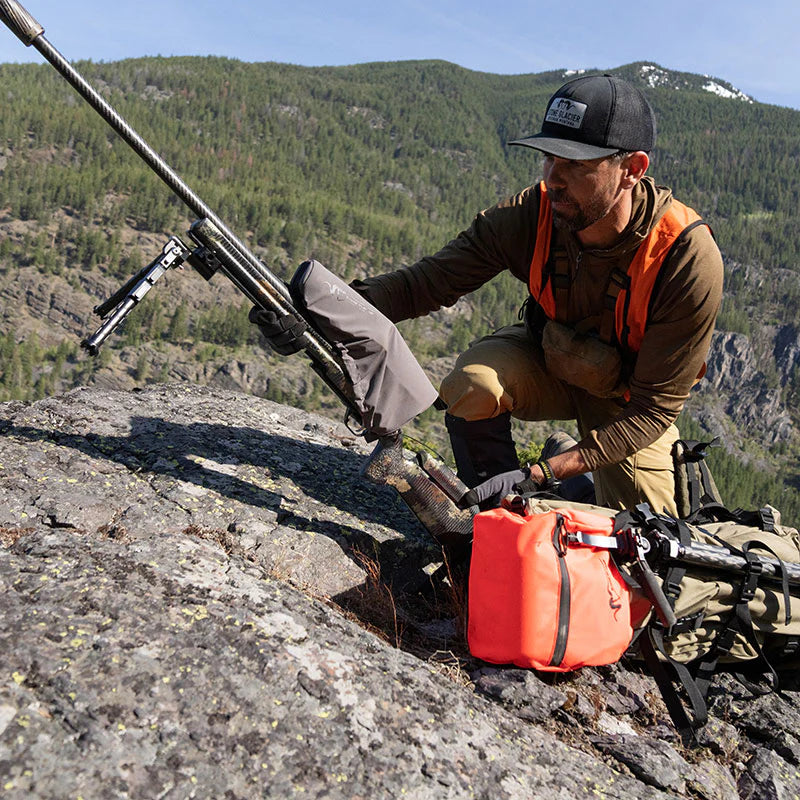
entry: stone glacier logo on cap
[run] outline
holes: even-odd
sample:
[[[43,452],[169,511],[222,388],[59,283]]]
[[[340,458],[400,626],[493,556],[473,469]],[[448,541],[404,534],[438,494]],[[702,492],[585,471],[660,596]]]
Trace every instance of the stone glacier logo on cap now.
[[[582,125],[585,113],[587,109],[587,104],[574,101],[564,97],[557,97],[551,104],[547,112],[545,119],[545,123],[553,123],[566,126],[575,129],[579,129]]]
[[[621,78],[607,75],[597,76],[585,76],[571,80],[550,97],[540,132],[508,143],[532,148],[553,156],[573,160],[588,160],[605,157],[620,151],[651,151],[655,143],[656,125],[652,109],[643,93],[636,87]]]

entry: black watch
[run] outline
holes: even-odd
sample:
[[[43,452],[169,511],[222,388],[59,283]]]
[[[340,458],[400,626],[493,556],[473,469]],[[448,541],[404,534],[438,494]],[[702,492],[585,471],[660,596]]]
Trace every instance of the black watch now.
[[[539,467],[543,474],[544,480],[540,485],[540,489],[549,492],[555,492],[560,484],[560,480],[555,475],[547,460],[541,459],[535,465]]]

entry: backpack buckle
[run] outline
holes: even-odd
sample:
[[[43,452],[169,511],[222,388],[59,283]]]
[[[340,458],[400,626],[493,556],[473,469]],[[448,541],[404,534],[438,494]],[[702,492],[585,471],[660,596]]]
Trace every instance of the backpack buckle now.
[[[689,632],[697,631],[701,627],[705,617],[704,612],[697,612],[697,613],[680,619],[666,631],[666,636],[670,637]]]

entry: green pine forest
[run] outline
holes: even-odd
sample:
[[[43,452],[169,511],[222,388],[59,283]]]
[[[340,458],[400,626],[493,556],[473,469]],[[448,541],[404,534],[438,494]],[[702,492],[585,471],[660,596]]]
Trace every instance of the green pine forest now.
[[[287,279],[300,261],[314,256],[346,280],[399,267],[435,250],[469,224],[475,212],[539,179],[540,164],[534,150],[506,146],[508,141],[536,130],[548,96],[565,80],[563,71],[513,76],[477,73],[440,61],[379,63],[337,68],[309,68],[273,63],[246,63],[222,58],[174,57],[77,64],[78,69],[278,275]],[[156,255],[159,242],[171,234],[183,235],[192,220],[190,213],[49,65],[1,64],[0,77],[5,96],[0,131],[0,287],[34,279],[82,294],[90,305],[100,301],[98,286],[117,286]],[[702,89],[704,77],[671,72],[656,88],[646,84],[641,63],[612,70],[643,85],[659,119],[659,138],[650,173],[710,222],[726,261],[726,298],[718,323],[719,329],[750,334],[761,324],[793,324],[800,297],[800,111],[719,97]],[[176,352],[197,362],[229,357],[268,358],[247,319],[248,304],[231,292],[222,303],[205,301],[199,275],[185,275],[179,290],[163,296],[157,287],[95,360],[80,352],[76,330],[54,327],[31,309],[5,308],[0,339],[0,400],[31,400],[95,381],[127,354],[126,368],[137,383],[168,381],[170,360]],[[402,323],[401,330],[423,364],[454,354],[479,334],[513,320],[524,297],[520,283],[503,276],[469,297],[470,314]],[[730,506],[771,502],[789,519],[800,521],[797,455],[783,452],[780,472],[746,464],[717,448],[710,459]],[[274,382],[266,396],[311,409],[336,409],[337,402],[311,378],[297,394]],[[788,403],[800,392],[800,375],[781,388]],[[685,414],[684,431],[699,438],[705,433]],[[423,439],[434,425],[430,411],[419,423]],[[168,354],[156,364],[152,352]]]

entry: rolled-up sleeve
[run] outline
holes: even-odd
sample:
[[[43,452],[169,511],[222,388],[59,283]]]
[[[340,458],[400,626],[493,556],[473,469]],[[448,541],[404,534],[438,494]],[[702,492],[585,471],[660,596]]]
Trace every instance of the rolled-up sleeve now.
[[[535,240],[535,221],[538,214],[538,193],[533,186],[509,199],[478,214],[469,228],[464,231],[433,256],[426,257],[411,266],[378,276],[353,281],[351,285],[393,322],[425,315],[442,307],[452,306],[461,297],[474,291],[507,268],[522,281],[526,279]]]

